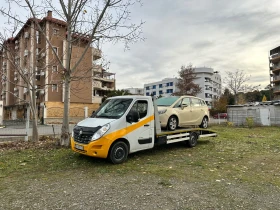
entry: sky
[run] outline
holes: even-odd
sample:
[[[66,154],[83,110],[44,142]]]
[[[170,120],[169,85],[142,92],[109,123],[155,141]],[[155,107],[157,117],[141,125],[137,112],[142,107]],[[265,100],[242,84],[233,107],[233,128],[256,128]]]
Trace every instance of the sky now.
[[[116,73],[116,86],[118,89],[129,88],[142,88],[145,83],[149,83],[161,80],[167,77],[177,77],[181,66],[191,64],[195,67],[210,67],[219,72],[223,79],[226,75],[225,71],[243,70],[250,78],[248,84],[259,85],[263,88],[269,84],[269,62],[268,58],[270,50],[280,45],[280,0],[236,0],[232,1],[224,0],[142,0],[143,6],[135,5],[131,10],[132,21],[139,24],[140,20],[146,21],[143,27],[143,34],[145,41],[131,45],[129,51],[124,51],[123,44],[109,45],[103,48],[103,52],[110,63],[109,71]]]
[[[182,65],[187,65],[191,64],[195,67],[210,67],[219,72],[224,80],[227,71],[243,70],[250,78],[249,84],[254,85],[259,85],[263,88],[269,84],[269,66],[268,55],[270,50],[280,45],[280,0],[236,0],[232,1],[224,0],[141,0],[143,5],[135,4],[131,9],[131,22],[138,24],[141,20],[145,22],[142,29],[145,40],[130,45],[130,50],[124,50],[123,43],[114,44],[110,43],[105,44],[102,49],[105,59],[110,62],[108,71],[116,73],[116,89],[132,88],[143,88],[145,84],[161,80],[168,77],[178,77],[178,72]],[[6,23],[0,18],[0,29]]]

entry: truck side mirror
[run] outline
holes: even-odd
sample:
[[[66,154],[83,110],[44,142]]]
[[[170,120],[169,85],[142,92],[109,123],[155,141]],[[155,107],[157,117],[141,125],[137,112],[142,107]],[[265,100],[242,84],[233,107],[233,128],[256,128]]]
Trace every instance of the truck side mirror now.
[[[126,117],[126,121],[130,123],[137,122],[139,121],[139,113],[136,111],[130,111]]]

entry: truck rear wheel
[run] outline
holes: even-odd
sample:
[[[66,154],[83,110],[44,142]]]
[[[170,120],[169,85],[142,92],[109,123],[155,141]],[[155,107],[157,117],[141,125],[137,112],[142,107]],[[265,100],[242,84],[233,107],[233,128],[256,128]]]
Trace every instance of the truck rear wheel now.
[[[187,146],[190,147],[195,147],[197,145],[198,139],[198,134],[193,132],[191,134],[190,132],[189,138],[190,139],[186,141]]]
[[[127,159],[128,153],[128,148],[127,144],[122,141],[117,141],[119,142],[114,143],[111,148],[109,154],[109,160],[114,164],[118,164],[122,163]]]

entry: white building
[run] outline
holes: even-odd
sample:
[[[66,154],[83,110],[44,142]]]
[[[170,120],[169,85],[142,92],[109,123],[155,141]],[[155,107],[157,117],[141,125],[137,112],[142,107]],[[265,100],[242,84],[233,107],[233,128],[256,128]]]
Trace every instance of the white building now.
[[[208,105],[211,106],[213,100],[218,99],[221,94],[221,77],[219,73],[211,68],[204,67],[200,67],[198,68],[194,68],[194,71],[196,75],[196,80],[195,78],[194,83],[199,85],[202,89],[202,92],[197,95],[197,97],[199,97],[205,100]],[[156,82],[145,84],[144,85],[144,95],[168,96],[175,92],[179,91],[178,90],[176,86],[177,82],[177,78],[166,78],[162,80],[157,82]]]
[[[177,84],[177,78],[166,78],[160,81],[146,84],[144,84],[144,95],[149,95],[164,96],[168,96],[177,91],[176,82]]]
[[[199,85],[202,89],[202,92],[197,95],[197,97],[203,98],[209,106],[211,106],[213,100],[218,99],[221,94],[222,88],[221,90],[222,86],[221,83],[222,83],[221,79],[221,75],[216,71],[215,72],[212,68],[202,67],[198,67],[200,68],[195,68],[194,70],[196,74],[196,78],[194,81],[194,83]]]
[[[128,88],[124,89],[124,90],[129,92],[130,94],[135,95],[144,95],[144,89],[142,88]]]

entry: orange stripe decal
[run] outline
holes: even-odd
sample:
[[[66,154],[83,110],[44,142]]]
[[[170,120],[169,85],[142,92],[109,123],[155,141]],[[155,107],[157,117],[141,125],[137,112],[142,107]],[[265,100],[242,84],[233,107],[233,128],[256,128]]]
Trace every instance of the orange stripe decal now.
[[[126,135],[129,133],[130,133],[142,126],[143,126],[148,123],[152,121],[153,119],[154,121],[154,115],[152,115],[150,116],[145,119],[138,122],[127,127],[116,131],[109,134],[103,137],[111,140],[113,140],[113,141]]]

